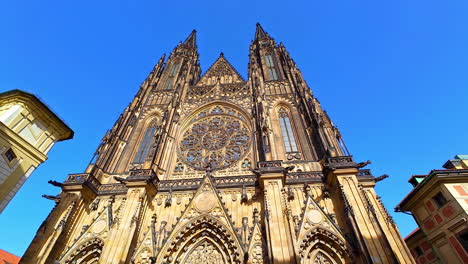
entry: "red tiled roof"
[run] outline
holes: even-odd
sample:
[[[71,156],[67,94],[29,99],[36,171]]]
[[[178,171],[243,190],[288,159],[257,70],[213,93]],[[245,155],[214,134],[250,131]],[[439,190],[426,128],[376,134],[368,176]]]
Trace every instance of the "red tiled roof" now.
[[[408,235],[404,238],[405,242],[407,240],[421,230],[420,229],[418,226],[415,230],[414,230]]]
[[[5,251],[0,249],[0,264],[18,264],[20,260],[20,257],[17,256]]]

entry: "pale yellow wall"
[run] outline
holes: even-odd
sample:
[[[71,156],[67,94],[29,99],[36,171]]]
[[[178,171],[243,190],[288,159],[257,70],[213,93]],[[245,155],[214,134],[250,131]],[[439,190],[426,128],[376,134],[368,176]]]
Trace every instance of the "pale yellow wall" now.
[[[3,106],[0,112],[0,120],[14,132],[19,135],[29,143],[40,151],[45,154],[50,150],[56,140],[56,137],[44,123],[44,121],[40,120],[37,115],[30,111],[26,106],[19,104],[8,104],[10,105]]]
[[[38,165],[44,161],[46,157],[26,143],[26,141],[17,141],[22,139],[15,134],[5,132],[9,129],[2,124],[0,125],[0,151],[3,155],[0,155],[0,212],[3,210],[24,182]],[[4,154],[10,147],[16,155],[16,158],[10,162],[9,162]]]
[[[0,207],[1,212],[38,165],[46,160],[48,152],[57,140],[57,134],[48,122],[39,117],[42,113],[36,112],[22,102],[13,102],[0,106]],[[11,148],[16,156],[12,161],[8,161],[4,153]]]

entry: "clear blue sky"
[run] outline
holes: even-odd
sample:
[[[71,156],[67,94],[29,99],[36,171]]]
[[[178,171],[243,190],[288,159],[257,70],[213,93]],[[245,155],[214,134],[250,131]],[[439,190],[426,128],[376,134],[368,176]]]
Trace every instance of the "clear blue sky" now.
[[[342,133],[349,149],[357,161],[371,160],[374,175],[389,174],[390,178],[378,184],[377,190],[390,212],[412,187],[406,181],[413,174],[422,174],[440,166],[456,154],[468,154],[467,123],[468,79],[468,1],[396,0],[388,1],[100,1],[0,1],[0,91],[19,88],[36,94],[76,131],[74,140],[59,143],[50,151],[49,160],[37,169],[0,217],[0,248],[21,256],[54,203],[41,198],[41,194],[58,194],[58,189],[47,184],[47,180],[63,181],[69,173],[82,173],[100,140],[130,101],[158,58],[164,53],[168,53],[195,28],[198,32],[198,43],[202,69],[206,70],[222,51],[243,76],[247,76],[248,48],[258,21],[276,40],[284,43],[302,71],[309,85]],[[416,227],[411,217],[401,214],[392,213],[404,236]]]

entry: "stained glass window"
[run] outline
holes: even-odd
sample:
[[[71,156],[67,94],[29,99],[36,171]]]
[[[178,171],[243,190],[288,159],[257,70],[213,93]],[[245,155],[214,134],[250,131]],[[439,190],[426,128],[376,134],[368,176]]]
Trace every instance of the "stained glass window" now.
[[[278,80],[278,77],[275,66],[272,56],[269,54],[265,56],[266,63],[268,70],[268,80]]]
[[[156,121],[152,121],[151,123],[146,130],[145,134],[143,138],[140,143],[140,145],[138,151],[135,156],[133,163],[143,163],[148,153],[148,151],[152,142],[152,139],[158,128],[156,124]]]
[[[172,89],[173,85],[173,81],[177,71],[178,67],[178,63],[175,63],[173,64],[168,77],[165,84],[164,88],[165,90],[169,90]]]
[[[279,118],[283,140],[285,147],[287,153],[296,152],[297,152],[297,147],[292,128],[290,120],[288,113],[285,108],[280,108],[279,113]]]
[[[181,158],[186,164],[198,170],[205,170],[208,166],[212,169],[222,169],[237,163],[247,153],[251,138],[248,126],[243,120],[239,118],[240,113],[232,110],[228,111],[221,106],[216,106],[208,111],[204,111],[203,114],[194,119],[192,123],[185,128],[183,134],[179,147]]]

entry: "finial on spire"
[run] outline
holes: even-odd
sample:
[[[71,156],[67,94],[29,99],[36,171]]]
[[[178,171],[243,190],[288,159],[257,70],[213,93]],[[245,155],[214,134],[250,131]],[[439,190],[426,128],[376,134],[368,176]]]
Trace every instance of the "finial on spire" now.
[[[260,24],[260,23],[257,22],[256,26],[255,39],[256,40],[266,38],[270,38],[270,37],[264,30]]]
[[[196,47],[196,30],[194,29],[191,33],[186,39],[183,43],[189,45],[187,46]]]
[[[221,51],[219,57],[224,57],[224,53],[222,52]]]

